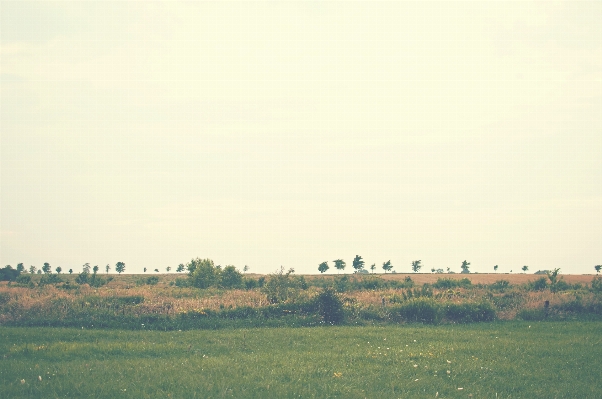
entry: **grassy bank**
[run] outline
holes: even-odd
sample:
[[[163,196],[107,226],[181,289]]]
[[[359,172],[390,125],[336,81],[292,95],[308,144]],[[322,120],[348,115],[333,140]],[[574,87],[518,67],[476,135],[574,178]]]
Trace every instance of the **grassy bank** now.
[[[0,397],[21,398],[55,397],[192,398],[246,397],[253,398],[290,398],[294,397],[343,398],[383,397],[440,398],[597,398],[602,390],[599,368],[602,355],[601,322],[499,322],[482,324],[425,326],[348,327],[233,329],[214,331],[175,331],[171,332],[42,328],[0,328]]]

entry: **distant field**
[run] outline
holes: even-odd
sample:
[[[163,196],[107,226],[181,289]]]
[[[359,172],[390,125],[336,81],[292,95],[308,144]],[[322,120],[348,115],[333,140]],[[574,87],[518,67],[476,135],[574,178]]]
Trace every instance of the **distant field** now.
[[[173,332],[0,327],[0,398],[50,398],[54,397],[135,398],[400,398],[599,398],[602,391],[600,368],[602,356],[602,322],[498,322],[465,325],[360,327],[272,328]]]
[[[386,273],[375,273],[370,276],[377,276],[386,280],[394,280],[401,281],[409,276],[416,284],[433,283],[442,278],[448,279],[459,279],[468,278],[474,284],[490,284],[500,280],[506,280],[511,284],[523,284],[546,276],[544,275],[508,273],[476,273],[464,274],[456,273],[452,274],[416,273]],[[123,283],[135,284],[139,279],[155,276],[159,276],[162,282],[167,283],[174,281],[178,278],[185,278],[188,273],[161,273],[150,272],[143,274],[108,274]],[[596,275],[590,274],[581,275],[561,274],[562,278],[567,282],[571,284],[580,283],[585,284],[589,284]],[[307,274],[303,275],[306,279],[321,278],[331,279],[345,275],[352,277],[362,277],[368,275],[360,274],[347,273],[345,274]],[[245,273],[246,277],[254,278],[267,277],[267,275],[252,273]],[[75,280],[76,274],[70,275],[64,273],[60,276],[67,279]],[[100,276],[108,276],[103,273],[99,273]],[[40,276],[32,276],[35,278]]]

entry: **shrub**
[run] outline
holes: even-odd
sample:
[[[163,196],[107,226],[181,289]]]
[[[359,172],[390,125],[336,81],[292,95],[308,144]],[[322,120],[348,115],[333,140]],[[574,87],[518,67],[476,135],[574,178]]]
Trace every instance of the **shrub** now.
[[[510,287],[510,285],[509,281],[505,280],[499,280],[488,286],[490,289],[502,291]]]
[[[191,282],[189,279],[181,278],[176,278],[174,284],[177,287],[183,288],[181,287],[189,287],[191,286]]]
[[[31,277],[30,275],[20,274],[16,279],[16,283],[25,285],[29,285],[31,282]]]
[[[460,304],[452,303],[447,304],[445,308],[445,318],[450,321],[460,323],[491,321],[495,319],[495,311],[490,302],[481,302],[479,303],[464,303]]]
[[[459,287],[465,288],[469,288],[472,284],[468,278],[464,278],[460,280],[444,278],[439,278],[436,282],[432,284],[434,288],[443,289],[447,289]]]
[[[597,276],[592,280],[591,285],[591,290],[595,292],[602,292],[602,277]]]
[[[534,291],[541,291],[545,290],[548,286],[548,282],[547,278],[543,277],[542,277],[529,284],[529,289],[533,290]]]
[[[254,279],[250,278],[244,278],[243,281],[244,288],[248,290],[253,289],[258,287],[258,281]]]
[[[416,299],[412,299],[403,304],[399,308],[399,313],[402,319],[409,322],[436,323],[440,317],[440,305],[430,298],[418,298]]]
[[[546,319],[547,315],[546,311],[543,309],[521,309],[517,314],[517,318],[520,319],[527,321],[541,321]]]
[[[220,285],[224,288],[237,288],[242,287],[243,277],[241,273],[236,270],[235,266],[229,265],[223,269],[220,275]]]
[[[43,286],[49,284],[55,284],[63,282],[63,281],[59,276],[58,274],[44,274],[40,279],[38,283],[38,286]]]
[[[342,323],[344,319],[344,314],[342,302],[336,294],[331,288],[327,288],[319,294],[315,300],[315,304],[319,314],[325,323],[333,325]]]
[[[154,285],[158,284],[159,280],[159,277],[157,276],[150,276],[152,277],[148,277],[145,281],[145,284],[150,285]]]

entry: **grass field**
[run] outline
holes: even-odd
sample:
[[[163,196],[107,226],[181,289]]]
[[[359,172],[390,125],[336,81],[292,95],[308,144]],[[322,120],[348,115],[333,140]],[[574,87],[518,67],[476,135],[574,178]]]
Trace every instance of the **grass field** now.
[[[528,322],[509,321],[466,325],[290,328],[237,329],[174,332],[0,327],[0,398],[90,397],[97,398],[216,398],[227,397],[250,398],[512,398],[600,398],[602,394],[600,370],[602,363],[602,322]]]

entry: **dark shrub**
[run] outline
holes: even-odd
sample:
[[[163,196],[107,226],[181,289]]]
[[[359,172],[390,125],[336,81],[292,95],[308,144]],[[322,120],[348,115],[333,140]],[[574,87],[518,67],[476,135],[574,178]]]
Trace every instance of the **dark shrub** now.
[[[520,319],[527,321],[542,321],[542,320],[546,319],[547,315],[546,311],[543,309],[521,309],[517,314],[517,318]]]
[[[190,287],[191,285],[191,281],[190,279],[180,278],[176,278],[175,282],[174,283],[176,287],[180,287],[181,288],[186,287]]]
[[[529,288],[532,290],[536,291],[540,291],[545,290],[548,286],[548,279],[544,277],[542,277],[529,284]]]
[[[253,289],[258,287],[258,281],[254,279],[250,278],[244,278],[243,280],[244,288],[248,290]]]
[[[333,290],[329,288],[327,288],[319,294],[315,300],[315,304],[318,312],[324,322],[333,325],[342,323],[344,319],[344,315],[343,306],[341,301]]]
[[[495,311],[489,302],[482,302],[478,303],[460,303],[462,304],[450,303],[445,306],[445,318],[450,321],[460,323],[491,321],[495,319]]]
[[[436,323],[439,319],[439,306],[433,299],[421,297],[422,298],[412,299],[403,304],[399,308],[399,313],[402,319],[409,322]]]
[[[591,285],[591,290],[595,292],[602,292],[602,277],[597,276],[592,280]]]
[[[499,280],[494,283],[490,285],[489,286],[490,289],[502,291],[510,287],[510,285],[509,281],[505,280]]]
[[[20,274],[19,270],[14,269],[9,265],[8,265],[1,269],[0,270],[0,281],[15,281]]]

